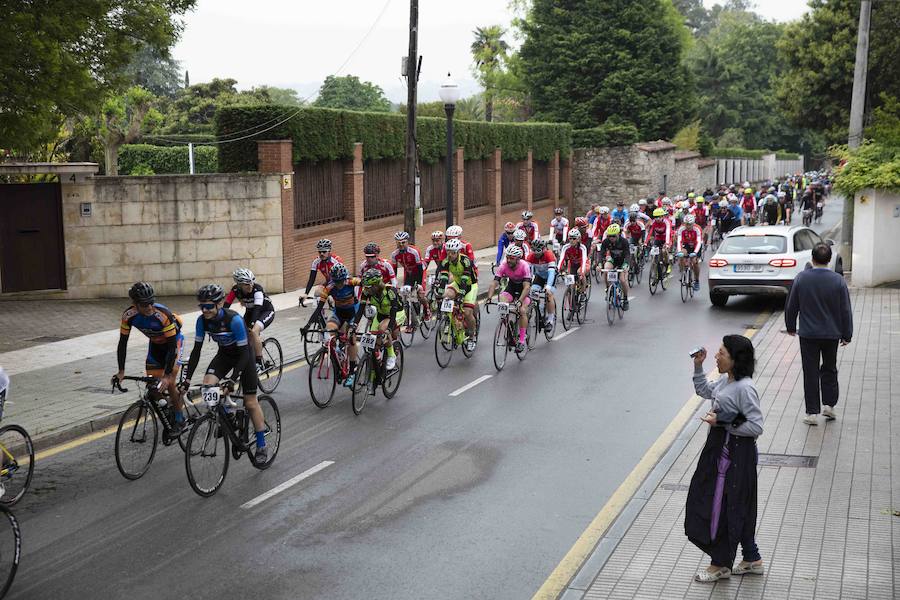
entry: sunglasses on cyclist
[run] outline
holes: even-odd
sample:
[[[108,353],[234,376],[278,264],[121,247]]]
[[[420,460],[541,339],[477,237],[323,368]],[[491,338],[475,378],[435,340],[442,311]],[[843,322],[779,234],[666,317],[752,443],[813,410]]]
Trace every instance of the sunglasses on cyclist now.
[[[213,310],[217,307],[215,303],[202,303],[197,306],[202,310],[207,310],[205,311]]]
[[[153,306],[153,302],[137,302],[137,306],[140,308],[145,308]]]

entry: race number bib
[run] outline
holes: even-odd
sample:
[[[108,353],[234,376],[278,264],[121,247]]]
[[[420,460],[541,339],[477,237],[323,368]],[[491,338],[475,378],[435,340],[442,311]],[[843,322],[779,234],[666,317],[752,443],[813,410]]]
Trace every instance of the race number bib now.
[[[531,299],[537,301],[543,298],[543,289],[533,286],[530,290],[529,295]]]
[[[509,314],[509,304],[504,302],[500,302],[502,303],[498,303],[498,309],[499,313],[501,316],[505,316]]]
[[[568,274],[567,276],[566,274],[565,282],[567,286],[569,286],[574,285],[575,281],[575,276],[570,274]]]
[[[615,283],[618,279],[618,275],[617,271],[609,271],[607,274],[607,278],[610,283]]]
[[[433,284],[435,280],[435,276],[434,274],[430,274],[429,276],[428,274],[427,282],[429,286],[433,285]]]
[[[370,333],[364,333],[360,338],[360,344],[364,350],[374,350],[376,342],[376,336]]]
[[[441,312],[448,313],[452,313],[454,305],[454,301],[448,298],[443,300],[441,304]]]
[[[660,248],[655,246],[652,249],[651,247],[650,254],[652,256],[656,256],[660,254]]]
[[[400,290],[403,295],[408,295],[411,291],[411,286],[407,285],[403,285]]]
[[[202,394],[202,400],[206,403],[209,408],[213,408],[219,404],[220,400],[220,388],[213,386],[203,387],[201,392]]]

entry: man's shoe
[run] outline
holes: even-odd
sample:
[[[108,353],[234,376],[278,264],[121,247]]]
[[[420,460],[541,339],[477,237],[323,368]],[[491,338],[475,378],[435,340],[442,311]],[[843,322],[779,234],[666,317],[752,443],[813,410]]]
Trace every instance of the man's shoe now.
[[[169,429],[169,434],[170,438],[176,438],[182,433],[183,429],[183,424],[177,421],[172,418],[171,425]]]
[[[388,371],[395,369],[396,365],[396,356],[387,356],[385,366]]]
[[[524,342],[517,342],[515,348],[515,353],[520,354],[524,352],[526,348],[526,346]]]
[[[825,417],[827,421],[831,421],[836,419],[836,415],[832,406],[824,405],[822,411],[823,416]]]
[[[699,281],[694,281],[693,284],[693,290],[695,291],[699,291],[700,289],[700,285]]]
[[[469,352],[473,352],[474,351],[476,347],[476,343],[475,341],[470,339],[465,342],[466,346],[466,350]]]
[[[258,446],[255,451],[254,456],[254,460],[257,464],[266,463],[268,457],[267,446],[260,447]]]
[[[629,300],[627,299],[626,298],[623,302],[623,307],[622,305],[623,311],[628,311],[629,309]]]
[[[817,426],[818,424],[817,415],[813,414],[807,414],[803,420],[804,424],[812,426]]]
[[[343,383],[344,387],[351,388],[353,387],[355,379],[355,373],[351,373],[344,381]]]

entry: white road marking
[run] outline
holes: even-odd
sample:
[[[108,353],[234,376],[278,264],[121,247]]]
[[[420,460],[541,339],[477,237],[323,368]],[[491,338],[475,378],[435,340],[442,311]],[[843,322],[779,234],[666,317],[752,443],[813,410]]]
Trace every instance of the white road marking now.
[[[493,375],[488,374],[480,377],[466,385],[461,387],[454,391],[449,394],[450,397],[454,397],[459,395],[474,387],[483,382],[491,378]]]
[[[581,326],[577,326],[573,328],[568,330],[557,336],[554,336],[552,340],[550,341],[557,341],[576,331],[581,328],[579,327]]]
[[[240,508],[245,509],[249,509],[259,504],[296,484],[305,479],[334,464],[334,461],[323,461],[317,465],[290,479],[259,496],[243,504]]]

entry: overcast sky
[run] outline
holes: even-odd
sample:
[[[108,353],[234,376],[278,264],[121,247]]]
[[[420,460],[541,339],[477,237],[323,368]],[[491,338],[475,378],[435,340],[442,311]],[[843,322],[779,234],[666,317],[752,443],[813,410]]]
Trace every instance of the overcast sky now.
[[[380,85],[392,102],[406,101],[405,83],[400,76],[401,57],[408,53],[409,2],[405,0],[347,0],[327,2],[316,0],[198,0],[196,10],[186,16],[184,34],[172,53],[189,72],[191,83],[210,81],[213,77],[233,77],[241,90],[264,84],[297,89],[301,97],[312,97],[328,74],[351,74]],[[436,100],[438,86],[449,70],[460,85],[464,97],[478,90],[470,72],[471,58],[469,47],[475,27],[497,24],[507,27],[511,18],[507,0],[419,0],[419,52],[423,57],[419,101]],[[757,11],[766,18],[784,21],[797,18],[807,10],[806,0],[756,0]],[[703,0],[708,7],[716,0]]]

